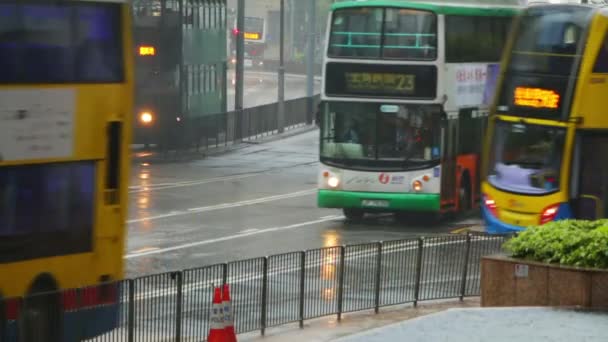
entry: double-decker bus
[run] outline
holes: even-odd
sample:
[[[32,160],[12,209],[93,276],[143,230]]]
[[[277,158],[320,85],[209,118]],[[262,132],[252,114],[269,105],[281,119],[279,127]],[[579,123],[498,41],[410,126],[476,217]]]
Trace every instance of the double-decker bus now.
[[[608,117],[605,113],[608,90],[608,8],[595,6],[570,4],[556,5],[532,5],[518,18],[506,52],[495,103],[492,108],[483,160],[484,166],[482,211],[489,233],[503,233],[521,230],[528,226],[539,225],[555,220],[570,218],[584,218],[591,219],[608,217]]]
[[[259,17],[252,17],[246,16],[244,22],[244,29],[243,36],[245,47],[244,55],[245,59],[244,63],[246,67],[263,66],[264,62],[266,45],[266,23],[265,18]],[[232,30],[231,40],[230,47],[231,45],[232,56],[231,60],[232,64],[236,64],[236,51],[237,37],[239,33],[236,22],[235,20]]]
[[[115,327],[118,320],[118,287],[115,282],[123,278],[123,263],[133,97],[133,74],[130,6],[123,0],[42,2],[34,0],[16,0],[0,2],[0,166],[0,341],[74,341],[98,335]],[[76,295],[69,289],[87,287]]]
[[[383,211],[407,214],[414,212],[436,217],[444,213],[466,210],[479,200],[479,177],[478,163],[491,91],[485,91],[498,72],[500,58],[513,18],[520,8],[516,6],[438,4],[406,1],[369,0],[335,3],[332,8],[328,26],[326,54],[323,69],[322,102],[320,109],[320,162],[318,207],[342,208],[347,219],[359,219],[367,212]]]
[[[195,143],[195,137],[203,134],[207,124],[205,120],[209,115],[226,112],[226,83],[227,55],[226,49],[227,39],[225,35],[226,23],[226,1],[203,0],[134,0],[132,4],[134,15],[133,29],[134,35],[136,84],[134,144],[155,145],[164,150],[186,144]]]

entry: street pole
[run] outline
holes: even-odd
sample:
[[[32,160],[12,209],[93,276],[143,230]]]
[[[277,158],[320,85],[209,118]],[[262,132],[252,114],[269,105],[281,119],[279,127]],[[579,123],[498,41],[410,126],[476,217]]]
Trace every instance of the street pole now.
[[[284,0],[280,0],[280,38],[279,57],[278,80],[278,107],[277,124],[279,133],[283,133],[285,126],[285,119],[284,86],[285,75],[284,56],[285,26],[284,28],[285,7]]]
[[[289,57],[292,62],[294,60],[295,50],[295,25],[296,19],[295,0],[290,0],[290,18],[289,22],[290,32],[289,38],[290,46],[289,51],[290,49]]]
[[[308,17],[308,39],[306,59],[307,79],[307,115],[306,120],[307,124],[312,124],[312,120],[314,108],[314,103],[313,99],[314,93],[314,59],[315,53],[316,21],[316,0],[309,0]]]
[[[236,117],[235,124],[235,142],[240,142],[242,138],[243,122],[243,108],[244,86],[244,31],[245,9],[245,4],[244,0],[238,0],[237,9],[237,34],[236,55],[235,86],[235,113]]]

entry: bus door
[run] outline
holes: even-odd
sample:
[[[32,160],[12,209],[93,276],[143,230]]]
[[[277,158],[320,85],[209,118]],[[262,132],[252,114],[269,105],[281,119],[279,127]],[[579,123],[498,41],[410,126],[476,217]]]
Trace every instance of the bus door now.
[[[442,209],[452,208],[456,205],[455,201],[456,195],[456,156],[458,148],[458,120],[448,114],[444,122],[443,146],[442,147],[443,152],[441,176],[441,197]]]
[[[578,154],[575,161],[575,167],[578,163],[579,174],[577,178],[578,184],[578,197],[576,201],[575,212],[577,218],[590,220],[608,217],[608,132],[602,133],[589,133],[583,134],[579,137],[577,149]]]

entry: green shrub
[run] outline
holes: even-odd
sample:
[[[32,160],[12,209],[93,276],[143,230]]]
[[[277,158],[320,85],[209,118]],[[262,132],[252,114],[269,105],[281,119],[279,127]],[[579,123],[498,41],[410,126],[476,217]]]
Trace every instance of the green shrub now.
[[[558,263],[564,265],[584,267],[608,268],[608,220],[591,221],[573,220],[554,221],[541,226],[530,227],[505,243],[505,247],[514,257],[549,263]]]

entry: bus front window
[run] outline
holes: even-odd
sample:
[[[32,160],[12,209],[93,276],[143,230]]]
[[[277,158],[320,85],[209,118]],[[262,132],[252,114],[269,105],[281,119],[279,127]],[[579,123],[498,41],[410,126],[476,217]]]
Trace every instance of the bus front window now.
[[[388,105],[355,103],[327,103],[323,108],[321,157],[326,161],[335,164],[368,167],[386,167],[407,168],[421,166],[438,161],[440,157],[440,107],[436,106]]]
[[[554,192],[559,190],[560,172],[566,132],[565,128],[498,121],[495,128],[495,133],[490,160],[488,181],[496,187],[508,191],[529,194],[541,194]]]

